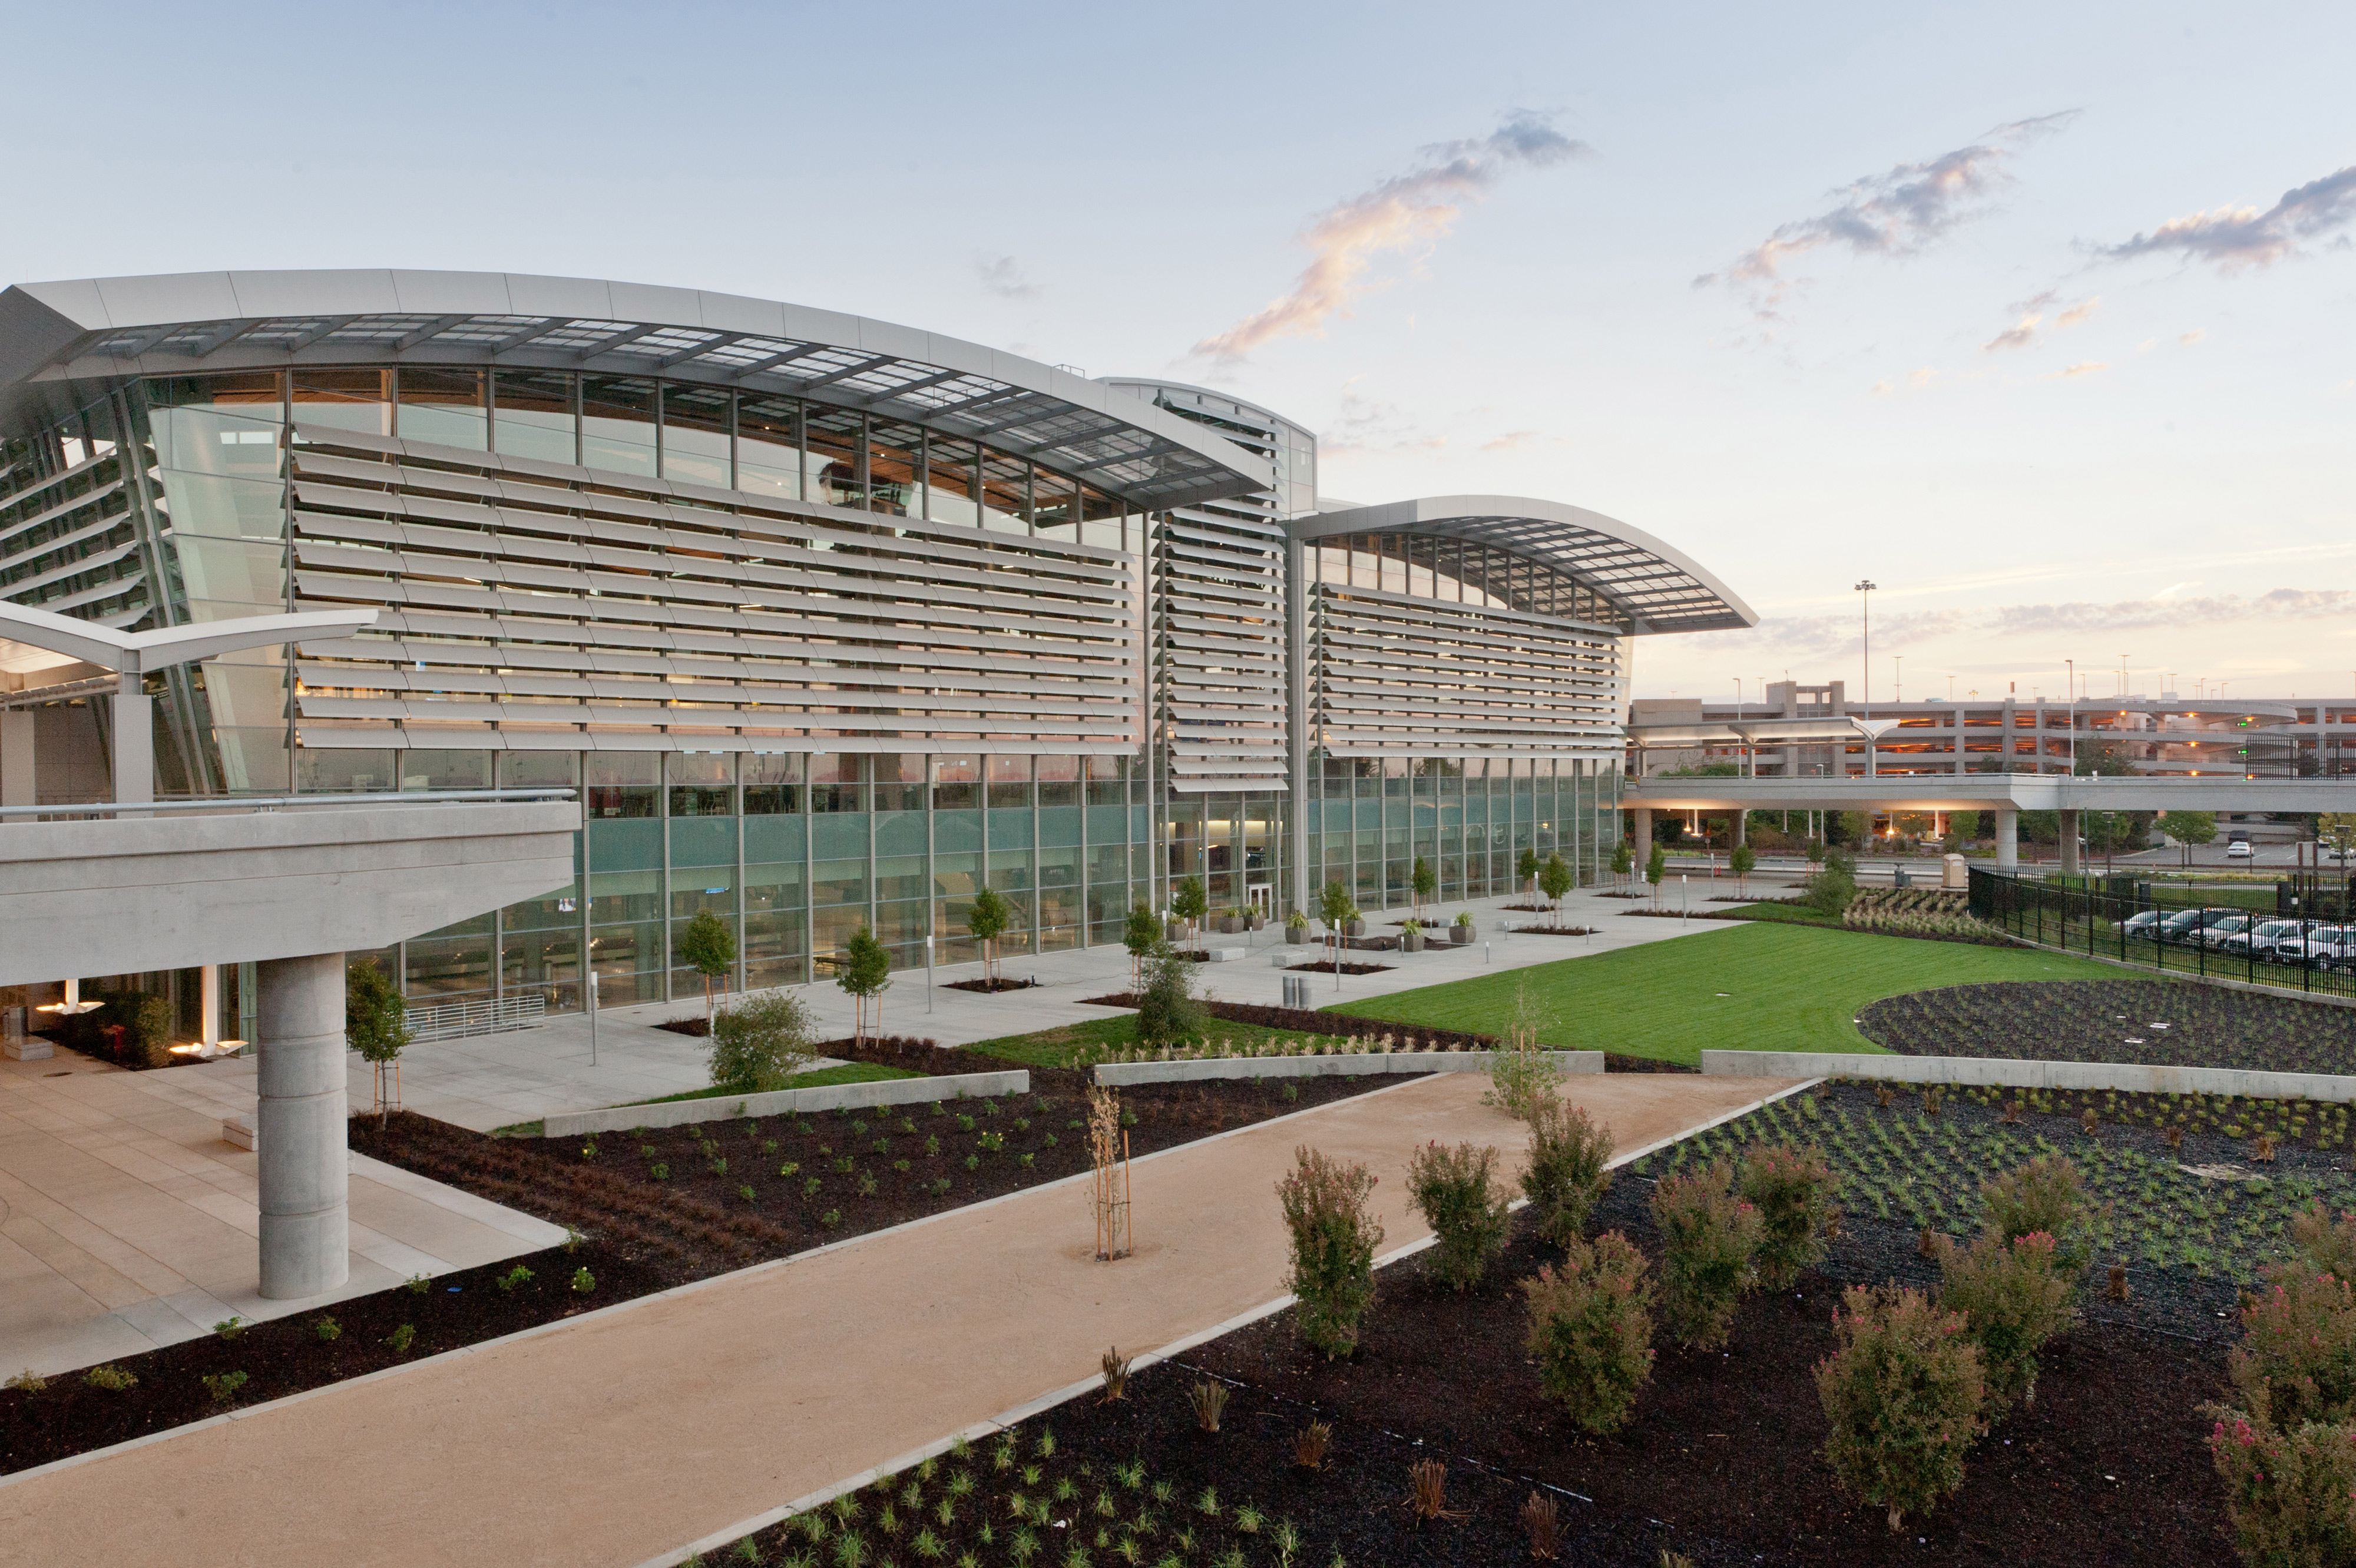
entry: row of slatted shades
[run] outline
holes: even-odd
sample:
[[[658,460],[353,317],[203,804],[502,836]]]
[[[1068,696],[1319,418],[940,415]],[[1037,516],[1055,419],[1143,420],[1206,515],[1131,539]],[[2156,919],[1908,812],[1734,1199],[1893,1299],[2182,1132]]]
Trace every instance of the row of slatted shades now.
[[[112,446],[69,467],[59,463],[38,464],[28,455],[0,476],[0,598],[60,614],[77,614],[120,627],[145,616],[149,603],[146,561],[131,504],[131,495],[117,451]],[[44,465],[54,470],[43,477],[36,470]]]
[[[1167,748],[1169,787],[1179,792],[1287,789],[1286,725],[1285,548],[1283,525],[1270,518],[1243,516],[1239,508],[1173,511],[1163,522],[1154,541],[1157,712]]]
[[[1137,585],[1122,551],[787,500],[749,503],[744,494],[298,425],[292,481],[294,578],[302,603],[382,605],[378,630],[302,650],[298,703],[304,745],[571,748],[907,750],[939,744],[968,751],[1074,752],[1130,750],[1141,741]]]

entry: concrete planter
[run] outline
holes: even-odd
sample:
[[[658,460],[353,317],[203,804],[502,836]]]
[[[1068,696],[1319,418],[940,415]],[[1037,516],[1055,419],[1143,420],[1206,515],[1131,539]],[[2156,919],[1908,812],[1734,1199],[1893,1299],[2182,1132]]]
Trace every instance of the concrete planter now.
[[[1309,939],[1309,931],[1307,928],[1288,926],[1285,930],[1285,937],[1288,943],[1293,945],[1304,945]]]
[[[905,1105],[1028,1093],[1030,1082],[1027,1069],[939,1077],[892,1079],[678,1101],[627,1105],[595,1111],[549,1115],[542,1130],[548,1137],[571,1137],[644,1127],[666,1127],[713,1121],[858,1108]]]
[[[1361,918],[1346,922],[1343,933],[1349,938],[1360,938],[1365,936],[1366,928],[1365,920]]]
[[[1234,917],[1222,917],[1218,923],[1218,929],[1221,934],[1239,934],[1244,929],[1245,923],[1242,918]]]
[[[1405,951],[1417,952],[1422,951],[1425,944],[1425,934],[1419,929],[1402,932],[1402,944]]]
[[[1247,918],[1248,929],[1258,931],[1265,929],[1268,922],[1266,915],[1256,910]]]
[[[1173,942],[1179,942],[1187,939],[1188,929],[1184,922],[1175,919],[1166,922],[1165,932],[1166,940]]]
[[[1468,945],[1474,936],[1474,927],[1469,924],[1458,923],[1450,928],[1451,940],[1453,945]]]

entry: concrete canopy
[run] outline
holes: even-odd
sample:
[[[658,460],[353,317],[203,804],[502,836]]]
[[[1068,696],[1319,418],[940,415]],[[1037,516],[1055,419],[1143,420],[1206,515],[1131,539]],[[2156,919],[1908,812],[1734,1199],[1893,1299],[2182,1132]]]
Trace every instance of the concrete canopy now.
[[[1760,618],[1717,577],[1678,550],[1633,526],[1588,509],[1532,498],[1493,496],[1440,496],[1321,512],[1292,521],[1295,535],[1306,541],[1357,533],[1407,533],[1461,539],[1496,546],[1531,558],[1600,592],[1626,614],[1636,634],[1748,628]]]
[[[126,675],[138,675],[245,649],[305,640],[342,638],[375,624],[379,611],[369,607],[259,616],[141,632],[120,631],[98,623],[0,600],[0,657],[12,668],[39,668],[27,652],[52,654],[56,665],[79,661]]]

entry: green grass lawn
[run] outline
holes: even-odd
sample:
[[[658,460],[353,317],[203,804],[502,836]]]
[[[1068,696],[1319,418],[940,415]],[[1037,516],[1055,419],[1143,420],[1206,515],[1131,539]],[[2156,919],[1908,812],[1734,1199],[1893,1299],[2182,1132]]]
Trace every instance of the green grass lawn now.
[[[1137,1044],[1134,1015],[1090,1019],[1044,1031],[978,1042],[963,1048],[1033,1067],[1063,1068],[1076,1065],[1086,1053]],[[1298,1040],[1318,1036],[1215,1018],[1207,1020],[1205,1034],[1212,1042],[1232,1041],[1237,1051],[1269,1039]]]
[[[1341,1004],[1354,1015],[1505,1036],[1515,1010],[1516,987],[1526,985],[1549,1024],[1539,1030],[1542,1042],[1562,1048],[1599,1048],[1693,1065],[1706,1048],[1882,1053],[1854,1028],[1853,1018],[1870,1001],[1908,992],[1980,982],[2122,979],[2116,968],[2031,950],[1960,944],[1815,929],[1797,923],[1740,923],[1666,941]]]

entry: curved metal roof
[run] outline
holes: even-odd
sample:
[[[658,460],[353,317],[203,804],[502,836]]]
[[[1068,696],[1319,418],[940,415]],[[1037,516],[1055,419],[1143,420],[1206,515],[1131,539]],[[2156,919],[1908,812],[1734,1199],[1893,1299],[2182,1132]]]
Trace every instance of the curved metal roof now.
[[[489,365],[634,374],[792,395],[912,423],[1024,456],[1150,510],[1267,489],[1272,481],[1269,462],[1202,426],[1105,384],[977,344],[854,316],[732,295],[605,281],[487,273],[354,270],[195,274],[26,284],[0,292],[0,421],[72,412],[78,381],[305,364]]]
[[[1760,617],[1719,579],[1682,553],[1640,530],[1592,510],[1534,498],[1446,495],[1322,512],[1293,520],[1290,525],[1303,540],[1343,534],[1401,532],[1458,538],[1501,547],[1531,557],[1603,593],[1628,615],[1637,634],[1746,628],[1757,625]]]

